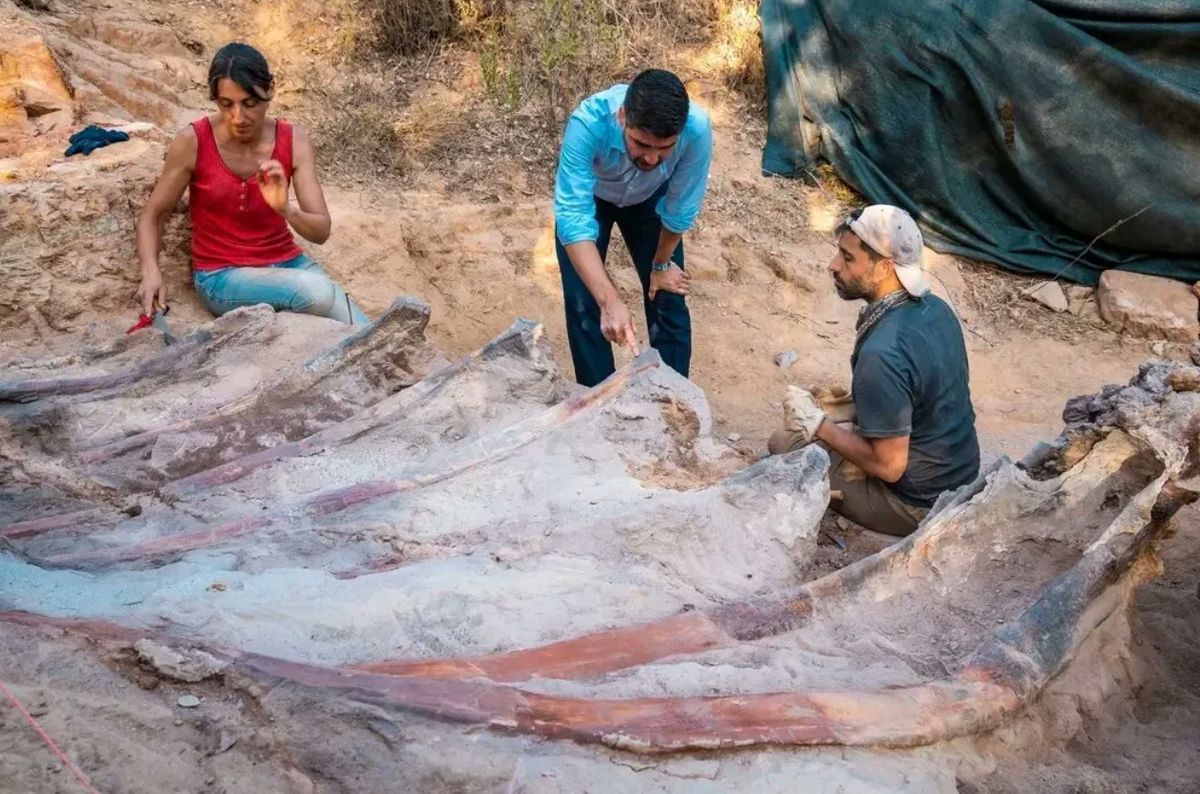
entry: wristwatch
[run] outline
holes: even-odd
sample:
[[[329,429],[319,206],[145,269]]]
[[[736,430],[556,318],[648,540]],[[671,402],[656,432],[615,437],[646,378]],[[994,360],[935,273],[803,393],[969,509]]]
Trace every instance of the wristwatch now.
[[[656,272],[663,272],[669,270],[674,263],[669,260],[665,262],[652,262],[652,270]]]

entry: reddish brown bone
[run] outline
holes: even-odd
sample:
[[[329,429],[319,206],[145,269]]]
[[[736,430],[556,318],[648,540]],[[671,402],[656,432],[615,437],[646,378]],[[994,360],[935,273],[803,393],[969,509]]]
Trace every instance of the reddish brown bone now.
[[[364,483],[335,491],[328,495],[315,497],[309,504],[317,503],[316,513],[328,513],[370,500],[448,480],[478,466],[502,460],[546,434],[555,430],[588,410],[602,405],[624,390],[635,375],[658,367],[661,363],[657,353],[651,351],[584,394],[557,405],[506,433],[515,436],[507,445],[502,440],[488,452],[452,467],[406,480]],[[39,560],[39,564],[55,568],[84,566],[93,569],[107,564],[143,559],[155,560],[210,546],[252,533],[268,526],[278,526],[282,518],[258,516],[229,522],[192,532],[158,538],[144,543],[50,557]]]
[[[235,520],[196,531],[163,536],[140,544],[65,554],[37,560],[42,567],[94,569],[109,564],[136,560],[155,561],[194,550],[211,546],[250,534],[277,523],[273,518],[262,516]]]
[[[625,668],[653,662],[669,656],[687,655],[733,645],[738,642],[702,612],[689,612],[641,625],[599,632],[539,647],[490,656],[459,659],[388,661],[358,665],[351,669],[395,675],[434,678],[460,678],[485,677],[498,682],[519,682],[536,675],[547,678],[566,679],[587,679]]]
[[[513,340],[531,333],[536,324],[526,321],[518,321],[503,334],[479,350],[440,370],[406,390],[386,398],[339,423],[300,440],[265,449],[198,473],[174,481],[162,488],[163,495],[176,497],[235,481],[282,460],[315,454],[354,439],[388,422],[401,412],[409,412],[426,403],[442,391],[446,385],[476,362],[510,345]]]
[[[560,738],[599,742],[624,749],[649,753],[742,746],[767,743],[807,745],[835,744],[904,747],[931,743],[993,728],[1038,694],[1047,681],[1064,667],[1082,640],[1081,619],[1098,594],[1118,580],[1165,529],[1174,513],[1197,495],[1170,484],[1159,493],[1149,523],[1138,533],[1119,533],[1085,553],[1079,563],[1055,579],[1023,615],[995,632],[957,676],[909,687],[881,690],[798,692],[687,698],[583,699],[540,695],[493,682],[342,671],[231,650],[209,649],[247,672],[343,692],[349,698],[457,721]],[[100,638],[128,642],[135,633],[102,621],[74,621],[20,613],[0,613],[0,620],[26,625],[65,628]],[[571,672],[579,669],[576,663],[544,648],[546,667]],[[477,676],[483,671],[477,663],[461,664],[456,673]],[[158,635],[166,643],[176,639]]]
[[[566,400],[539,415],[514,426],[495,439],[496,445],[487,452],[442,471],[400,480],[384,480],[360,483],[321,494],[308,501],[307,508],[318,515],[334,513],[364,502],[441,482],[483,465],[504,459],[549,433],[556,430],[590,410],[603,405],[625,390],[635,376],[661,366],[661,360],[656,352],[651,350],[582,395]]]
[[[403,370],[413,362],[393,362],[395,341],[421,337],[428,319],[428,306],[419,300],[403,297],[397,299],[388,311],[370,325],[307,363],[302,370],[258,389],[221,407],[205,416],[178,421],[126,437],[78,454],[77,460],[85,465],[107,461],[151,443],[163,435],[218,427],[229,424],[241,417],[258,413],[274,424],[286,424],[288,419],[302,418],[312,412],[306,403],[319,399],[322,393],[317,384],[344,371],[363,369],[363,375],[373,382],[397,378],[395,374],[385,374],[384,370],[396,370],[399,374],[400,387],[416,382],[416,376]],[[279,410],[282,403],[289,411]]]
[[[12,539],[21,539],[33,537],[51,531],[75,526],[80,522],[93,517],[103,512],[102,508],[88,508],[82,510],[31,520],[16,523],[0,528],[0,537]]]
[[[150,377],[166,373],[178,368],[181,360],[204,347],[212,338],[210,333],[202,331],[179,343],[158,351],[128,370],[109,374],[52,379],[0,382],[0,402],[29,402],[49,396],[71,395],[123,388]]]
[[[552,737],[599,742],[629,750],[650,753],[766,744],[918,746],[997,727],[1006,717],[1036,696],[1047,681],[1064,667],[1083,638],[1079,629],[1082,615],[1100,592],[1117,581],[1165,529],[1174,513],[1197,496],[1169,483],[1158,495],[1148,524],[1138,533],[1120,533],[1089,549],[1077,564],[1050,583],[1030,609],[983,644],[959,675],[915,686],[882,690],[797,692],[690,698],[583,699],[540,695],[493,682],[342,671],[236,651],[211,649],[247,672],[343,692],[347,697],[451,720]],[[126,631],[109,623],[55,619],[21,613],[0,613],[0,621],[67,628],[104,638],[129,640]],[[578,662],[562,656],[565,642],[542,649],[543,667],[569,673],[581,670]],[[710,628],[685,615],[676,626],[657,625],[666,641],[683,630],[699,629],[702,637]],[[459,659],[456,673],[475,677],[487,672],[477,663]],[[644,655],[634,652],[627,660],[639,664]],[[585,637],[575,647],[586,647]]]

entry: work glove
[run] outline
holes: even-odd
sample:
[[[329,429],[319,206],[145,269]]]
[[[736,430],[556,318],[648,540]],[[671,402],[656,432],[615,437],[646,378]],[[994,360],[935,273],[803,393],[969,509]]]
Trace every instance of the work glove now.
[[[128,141],[130,136],[122,131],[105,129],[94,125],[89,125],[84,129],[71,135],[69,139],[70,146],[63,154],[68,157],[78,154],[90,155],[94,150],[113,143]]]
[[[795,386],[789,386],[787,394],[783,404],[784,416],[784,426],[786,430],[800,435],[804,443],[809,443],[814,440],[819,429],[826,417],[825,412],[810,392]]]
[[[826,414],[827,418],[836,423],[855,422],[857,418],[856,407],[851,394],[845,387],[837,385],[815,387],[810,390],[814,398]]]

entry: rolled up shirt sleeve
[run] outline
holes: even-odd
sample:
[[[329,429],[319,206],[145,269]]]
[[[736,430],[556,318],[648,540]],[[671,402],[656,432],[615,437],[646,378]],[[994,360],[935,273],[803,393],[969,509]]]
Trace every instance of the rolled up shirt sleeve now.
[[[564,136],[559,158],[554,198],[554,210],[556,230],[559,240],[564,246],[581,241],[596,241],[599,235],[594,192],[597,179],[593,167],[593,157],[599,141],[583,120],[573,116],[568,122]]]
[[[703,114],[701,121],[673,173],[666,193],[657,205],[656,210],[664,226],[673,233],[681,234],[690,230],[699,214],[705,196],[713,149],[711,121]]]

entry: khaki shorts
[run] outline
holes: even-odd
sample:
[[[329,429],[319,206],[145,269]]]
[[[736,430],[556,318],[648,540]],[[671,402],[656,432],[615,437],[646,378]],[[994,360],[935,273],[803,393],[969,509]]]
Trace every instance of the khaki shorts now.
[[[861,469],[821,443],[831,457],[829,475],[831,495],[830,508],[850,520],[870,530],[894,536],[906,536],[912,533],[928,513],[930,508],[913,506],[903,500],[882,480],[869,476]],[[786,431],[779,431],[771,439],[769,447],[772,454],[784,454],[805,445],[796,437]]]

